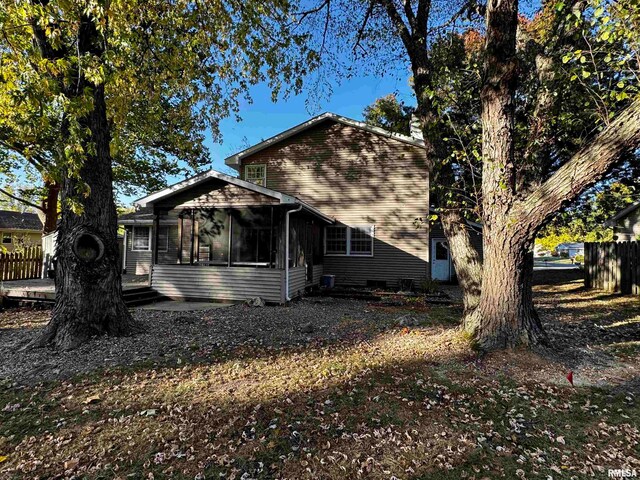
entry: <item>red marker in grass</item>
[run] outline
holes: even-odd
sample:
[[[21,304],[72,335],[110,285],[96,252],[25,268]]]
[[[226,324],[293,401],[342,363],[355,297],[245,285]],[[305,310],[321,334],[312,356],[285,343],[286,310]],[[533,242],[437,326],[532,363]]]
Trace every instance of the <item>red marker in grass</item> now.
[[[570,370],[566,376],[567,379],[572,386],[574,386],[573,377],[573,372],[571,371]]]

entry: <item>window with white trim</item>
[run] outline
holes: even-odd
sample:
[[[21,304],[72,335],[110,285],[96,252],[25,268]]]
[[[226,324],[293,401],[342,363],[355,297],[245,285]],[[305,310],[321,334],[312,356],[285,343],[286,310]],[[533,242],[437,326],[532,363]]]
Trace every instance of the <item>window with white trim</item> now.
[[[367,226],[350,227],[349,230],[350,235],[349,242],[349,254],[353,256],[373,256],[373,246],[374,228],[371,224]]]
[[[245,180],[252,183],[265,187],[266,187],[266,165],[245,165]]]
[[[325,253],[331,255],[345,255],[347,252],[347,227],[343,226],[328,226],[325,230]]]
[[[151,251],[151,227],[145,226],[134,226],[132,230],[132,251]]]
[[[3,232],[2,237],[2,243],[5,244],[11,244],[12,242],[12,234],[9,232]]]
[[[164,252],[162,253],[168,252],[169,238],[169,226],[159,226],[158,234],[157,238],[158,244],[158,252]]]
[[[343,226],[329,226],[325,228],[325,255],[361,256],[373,256],[374,225],[364,225],[351,227]]]

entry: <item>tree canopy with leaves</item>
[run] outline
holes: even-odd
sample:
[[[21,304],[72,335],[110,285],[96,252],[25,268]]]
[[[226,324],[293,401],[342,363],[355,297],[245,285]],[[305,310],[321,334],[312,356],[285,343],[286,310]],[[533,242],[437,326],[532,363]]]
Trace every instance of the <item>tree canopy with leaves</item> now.
[[[219,119],[238,111],[240,99],[247,96],[248,86],[267,79],[276,96],[281,90],[298,89],[307,68],[313,68],[313,55],[303,53],[304,38],[287,30],[288,14],[292,7],[286,0],[258,5],[229,2],[222,4],[201,4],[196,10],[191,2],[179,2],[170,7],[162,2],[103,2],[6,2],[0,9],[0,27],[5,33],[0,90],[0,172],[8,184],[17,176],[41,177],[41,184],[18,190],[1,187],[15,198],[45,197],[59,187],[61,170],[67,160],[73,161],[70,147],[63,156],[59,146],[71,143],[71,138],[61,138],[62,111],[69,113],[65,119],[79,113],[81,102],[65,102],[59,96],[55,105],[51,102],[58,93],[55,78],[68,77],[70,71],[77,67],[94,82],[104,82],[107,113],[111,134],[111,153],[116,190],[126,194],[154,190],[164,185],[167,175],[176,175],[186,168],[197,169],[209,162],[208,153],[203,143],[206,129],[217,139]],[[50,23],[43,28],[53,46],[66,44],[73,47],[77,33],[65,17],[74,8],[101,13],[105,53],[100,58],[87,54],[65,59],[27,59],[33,46],[27,29],[31,17],[49,15]],[[56,198],[54,191],[53,206],[47,213],[55,215]],[[55,227],[55,218],[48,225]]]
[[[361,59],[398,55],[409,65],[416,99],[416,114],[422,123],[432,184],[458,186],[470,168],[477,187],[474,201],[484,224],[484,268],[471,247],[459,207],[466,199],[454,190],[445,188],[437,199],[458,277],[465,293],[465,328],[484,349],[534,343],[545,339],[532,303],[530,250],[537,232],[560,210],[609,173],[616,164],[635,161],[634,153],[640,142],[637,93],[638,55],[638,10],[632,1],[598,1],[544,2],[534,18],[521,14],[517,0],[491,0],[485,5],[475,1],[453,2],[372,0],[358,4],[362,10],[337,12],[335,2],[323,2],[326,22],[338,16],[337,27],[343,33],[329,37],[353,42],[355,63],[368,64]],[[462,98],[470,108],[458,109],[469,122],[482,128],[481,148],[446,149],[447,118]],[[475,30],[463,54],[452,59],[467,61],[467,87],[454,83],[460,77],[438,57],[438,41]],[[480,148],[479,137],[471,133],[463,143],[471,141]],[[464,21],[475,16],[484,20],[480,25]]]
[[[39,342],[70,349],[93,334],[125,334],[137,329],[122,300],[117,254],[115,208],[113,198],[113,175],[132,185],[151,175],[176,169],[175,158],[188,157],[197,165],[203,163],[202,132],[206,127],[216,133],[219,120],[238,111],[240,99],[247,98],[249,86],[266,80],[275,96],[291,89],[300,90],[302,77],[314,64],[314,54],[305,48],[305,36],[290,31],[292,6],[287,0],[226,2],[90,0],[44,0],[29,2],[3,2],[0,8],[0,141],[5,153],[3,162],[26,162],[41,174],[45,182],[60,183],[62,212],[57,245],[56,305],[49,326]]]

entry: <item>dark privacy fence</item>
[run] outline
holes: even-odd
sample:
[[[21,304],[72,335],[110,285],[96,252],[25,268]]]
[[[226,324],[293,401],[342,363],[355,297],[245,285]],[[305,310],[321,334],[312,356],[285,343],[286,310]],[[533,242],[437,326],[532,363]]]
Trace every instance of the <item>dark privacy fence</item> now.
[[[40,278],[42,266],[42,251],[40,247],[29,247],[18,252],[0,253],[0,280],[4,281]]]
[[[600,243],[585,243],[585,287],[627,294],[640,295],[640,242],[602,242]]]

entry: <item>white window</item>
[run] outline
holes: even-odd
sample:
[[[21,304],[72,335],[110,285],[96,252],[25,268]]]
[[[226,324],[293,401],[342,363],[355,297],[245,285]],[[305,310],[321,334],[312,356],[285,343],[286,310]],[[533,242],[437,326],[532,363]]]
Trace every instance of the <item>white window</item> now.
[[[374,228],[371,224],[367,226],[363,226],[351,227],[349,230],[350,235],[349,242],[349,254],[353,256],[373,256],[373,248]]]
[[[12,242],[12,234],[9,232],[4,232],[2,235],[2,243],[5,244],[11,244]]]
[[[266,187],[266,165],[245,165],[245,180],[252,183]]]
[[[133,232],[132,239],[132,251],[151,251],[151,227],[143,226],[134,226],[132,232]]]
[[[158,235],[157,239],[158,243],[158,252],[168,252],[169,238],[169,226],[160,226],[158,231]]]
[[[355,226],[351,227],[341,226],[334,226],[326,227],[325,232],[325,255],[365,256],[373,257],[374,225],[366,225],[364,226]]]
[[[328,226],[325,231],[325,253],[332,255],[345,255],[347,252],[347,227],[341,226]]]

